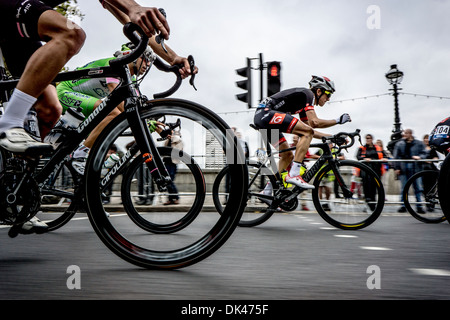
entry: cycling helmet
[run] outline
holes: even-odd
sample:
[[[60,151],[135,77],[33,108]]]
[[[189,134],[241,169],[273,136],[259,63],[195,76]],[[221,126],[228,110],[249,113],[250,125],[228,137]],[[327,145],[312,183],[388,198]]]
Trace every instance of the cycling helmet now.
[[[134,47],[135,46],[131,43],[127,43],[129,44],[123,44],[121,47],[121,49],[115,52],[114,57],[119,58],[120,58],[127,55],[131,53],[131,52]]]
[[[131,42],[128,43],[124,44],[123,44],[120,50],[115,52],[114,56],[117,58],[130,54],[132,50],[133,50],[137,47]],[[153,55],[154,55],[152,50],[150,46],[147,46],[147,48],[144,52],[142,56],[148,60],[152,61]]]
[[[429,137],[429,142],[430,146],[434,148],[439,152],[447,155],[450,151],[450,117],[443,120],[436,125]]]
[[[319,76],[312,76],[312,80],[309,82],[310,88],[311,89],[319,89],[319,88],[329,92],[333,93],[336,91],[334,82],[329,79],[330,78]]]

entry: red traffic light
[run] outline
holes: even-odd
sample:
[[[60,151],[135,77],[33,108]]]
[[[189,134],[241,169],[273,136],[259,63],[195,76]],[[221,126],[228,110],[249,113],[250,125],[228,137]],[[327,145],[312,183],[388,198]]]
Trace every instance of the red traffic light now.
[[[279,75],[279,67],[276,65],[272,65],[270,69],[270,75],[273,77],[278,77]]]

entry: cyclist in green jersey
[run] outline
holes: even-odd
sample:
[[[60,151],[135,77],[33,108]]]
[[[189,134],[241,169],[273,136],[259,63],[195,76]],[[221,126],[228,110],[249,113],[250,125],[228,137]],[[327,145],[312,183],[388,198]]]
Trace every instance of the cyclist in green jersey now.
[[[83,113],[86,118],[102,103],[102,99],[109,95],[119,84],[119,79],[113,78],[99,78],[95,79],[83,79],[76,81],[65,81],[58,84],[57,89],[58,97],[63,108],[63,114],[69,107],[76,108],[81,108]],[[84,167],[90,149],[101,132],[110,122],[113,119],[124,110],[124,104],[123,102],[115,109],[95,128],[84,142],[72,155],[73,160],[72,165],[79,174],[84,174]],[[176,55],[175,52],[166,46],[167,53],[159,48],[162,47],[154,40],[150,40],[149,44],[166,61],[172,63],[186,65],[187,59]],[[108,66],[110,61],[124,55],[128,54],[130,50],[127,45],[123,45],[120,51],[116,52],[115,56],[94,61],[89,63],[84,66],[76,69],[78,70],[91,68]],[[130,73],[135,77],[144,74],[149,66],[148,62],[148,58],[145,54],[135,61],[129,64]],[[162,126],[164,124],[154,121],[149,124],[152,131],[161,131],[158,126]],[[184,70],[184,79],[191,71]],[[198,68],[195,66],[194,73],[198,73]]]

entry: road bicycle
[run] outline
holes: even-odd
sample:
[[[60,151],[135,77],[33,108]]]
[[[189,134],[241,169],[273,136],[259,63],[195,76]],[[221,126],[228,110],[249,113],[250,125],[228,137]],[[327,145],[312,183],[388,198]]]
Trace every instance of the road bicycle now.
[[[112,60],[107,67],[65,72],[58,75],[55,82],[79,79],[113,77],[121,79],[119,86],[75,129],[63,131],[65,136],[60,145],[49,155],[49,159],[43,165],[39,156],[26,154],[13,154],[1,149],[0,174],[0,222],[4,225],[12,225],[11,231],[37,214],[41,206],[41,197],[51,195],[62,196],[71,200],[67,215],[73,215],[83,202],[91,225],[104,244],[119,257],[137,266],[155,269],[175,269],[185,267],[201,261],[212,254],[222,246],[234,231],[245,207],[246,200],[247,172],[243,159],[243,151],[227,124],[213,112],[205,107],[187,100],[162,98],[175,92],[181,83],[178,67],[166,65],[152,53],[153,64],[159,69],[177,74],[176,83],[171,89],[149,100],[139,94],[139,83],[132,79],[127,64],[133,62],[147,50],[148,39],[137,25],[127,23],[124,27],[124,34],[137,46],[129,55]],[[160,192],[166,192],[168,184],[172,182],[164,165],[163,158],[169,155],[182,161],[195,173],[196,189],[194,193],[198,195],[187,212],[165,214],[174,221],[159,220],[153,227],[164,232],[149,232],[149,224],[144,224],[144,219],[133,218],[133,215],[141,215],[126,195],[132,192],[131,185],[124,183],[122,191],[125,215],[110,215],[101,200],[105,189],[122,174],[126,176],[144,164],[151,173],[153,182]],[[175,149],[159,148],[147,124],[147,120],[164,118],[169,122],[182,122],[184,127],[197,133],[198,144],[207,133],[224,155],[233,154],[239,161],[233,162],[224,157],[223,164],[229,166],[233,190],[230,194],[230,202],[221,215],[203,214],[202,210],[206,187],[202,171],[196,161],[187,153]],[[87,160],[84,177],[77,177],[74,190],[59,190],[56,185],[48,187],[49,182],[71,161],[71,154],[96,126],[122,101],[125,101],[124,112],[111,121],[96,140]],[[111,145],[118,142],[127,134],[132,136],[134,144],[107,173],[103,173],[103,164]],[[8,101],[9,93],[17,85],[17,80],[0,81],[0,89],[3,94],[3,101]]]
[[[360,162],[349,160],[339,160],[335,155],[352,147],[355,142],[355,137],[360,137],[360,129],[352,133],[342,133],[322,139],[322,143],[313,144],[309,147],[323,149],[323,154],[312,167],[303,174],[303,179],[307,182],[314,180],[315,189],[312,190],[312,197],[315,208],[321,217],[332,226],[346,230],[355,230],[365,228],[374,222],[380,215],[384,207],[385,195],[384,188],[378,175],[368,166]],[[296,150],[291,148],[277,152],[272,152],[270,145],[266,140],[267,154],[260,156],[257,162],[248,164],[249,170],[248,203],[259,202],[259,206],[254,210],[246,209],[239,223],[240,227],[251,227],[259,225],[266,221],[277,211],[293,212],[298,206],[299,202],[298,197],[306,190],[299,187],[287,185],[283,180],[275,164],[274,155],[281,153]],[[225,167],[216,179],[213,188],[213,195],[214,203],[218,211],[222,213],[222,206],[227,195],[225,176],[229,173]],[[269,180],[274,188],[272,194],[266,195],[261,192]],[[338,194],[332,195],[335,180],[338,186]],[[335,144],[338,148],[333,152],[330,148],[329,143]],[[330,197],[324,196],[322,192],[326,193]],[[262,132],[264,138],[267,132]],[[254,129],[259,130],[255,126],[251,125]],[[346,138],[350,138],[348,144]]]
[[[426,223],[440,223],[446,220],[446,217],[441,207],[439,196],[439,190],[438,186],[439,174],[439,170],[424,170],[415,174],[409,178],[404,187],[403,192],[404,205],[410,214],[419,221]],[[416,192],[419,197],[417,200]]]
[[[448,222],[450,223],[450,152],[446,157],[441,167],[438,182],[438,193],[441,206],[443,212]]]

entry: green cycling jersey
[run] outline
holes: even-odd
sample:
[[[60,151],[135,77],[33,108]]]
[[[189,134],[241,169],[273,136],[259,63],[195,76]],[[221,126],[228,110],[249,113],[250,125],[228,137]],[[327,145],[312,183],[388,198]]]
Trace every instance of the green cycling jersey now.
[[[119,84],[121,80],[114,78],[96,78],[94,79],[84,79],[60,82],[57,86],[57,92],[59,100],[63,108],[63,113],[70,107],[76,108],[81,107],[86,118],[93,111],[98,100],[102,99],[109,95],[110,91],[108,88],[108,84],[114,83],[115,84]],[[109,62],[114,59],[117,59],[114,56],[110,58],[100,59],[91,62],[82,67],[75,69],[78,70],[109,66]]]

